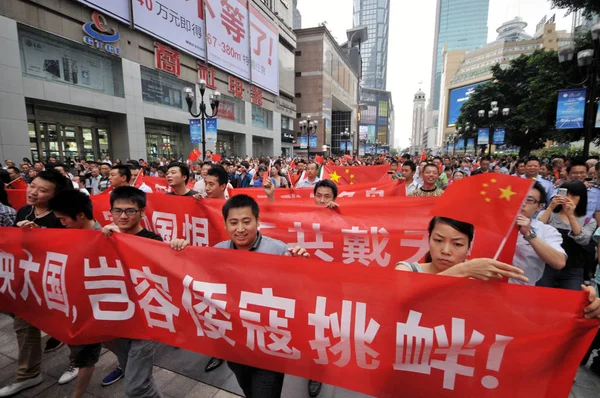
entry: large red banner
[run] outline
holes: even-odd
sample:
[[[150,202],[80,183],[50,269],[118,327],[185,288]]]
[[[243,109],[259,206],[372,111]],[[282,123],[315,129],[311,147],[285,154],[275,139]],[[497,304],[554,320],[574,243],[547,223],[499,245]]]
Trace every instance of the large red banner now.
[[[427,228],[432,216],[440,208],[456,209],[456,218],[475,224],[475,237],[471,253],[473,258],[497,258],[508,263],[512,262],[516,237],[507,238],[514,229],[512,223],[532,183],[528,180],[506,176],[486,176],[471,177],[450,187],[445,195],[439,198],[395,197],[391,200],[377,197],[349,198],[335,210],[319,207],[309,200],[282,200],[271,203],[261,203],[260,223],[263,234],[293,245],[299,245],[305,248],[315,257],[325,261],[392,268],[399,261],[421,261],[427,252],[429,245]],[[167,241],[176,238],[187,239],[193,246],[212,246],[227,239],[221,210],[224,200],[208,199],[198,201],[189,197],[178,197],[157,193],[147,195],[144,226],[160,235]],[[97,195],[92,197],[95,218],[100,224],[105,225],[112,222],[110,211],[109,195]],[[477,196],[470,199],[469,203],[456,203],[451,192],[456,191],[467,193],[474,190]],[[488,187],[486,196],[480,194],[479,185],[497,185],[495,191]],[[507,199],[501,197],[508,189],[511,193]],[[496,215],[492,223],[489,218],[489,214]],[[389,182],[399,187],[404,186],[396,182]],[[258,196],[262,190],[253,189]],[[445,211],[443,215],[450,216],[449,211]]]
[[[406,196],[405,181],[397,180],[399,181],[391,181],[375,182],[360,184],[339,186],[338,191],[338,197],[335,201],[341,201],[368,198],[381,198],[397,196]],[[276,201],[290,199],[303,199],[312,198],[314,201],[314,188],[293,188],[287,189],[283,188],[279,188],[274,190],[274,196]],[[266,199],[267,196],[262,188],[237,188],[230,191],[230,196],[241,194],[245,194],[257,199]]]
[[[0,308],[17,314],[61,341],[76,344],[99,342],[118,337],[150,339],[232,361],[320,381],[379,397],[500,397],[567,397],[580,361],[598,329],[599,321],[582,318],[586,297],[582,292],[521,286],[407,272],[391,272],[341,264],[223,249],[189,247],[177,253],[164,243],[120,234],[107,238],[98,231],[64,230],[25,230],[0,227]]]
[[[392,179],[392,175],[387,172],[391,170],[389,165],[373,166],[334,166],[324,165],[321,178],[324,179],[330,179],[340,186],[347,185],[351,185],[379,181],[387,181]]]

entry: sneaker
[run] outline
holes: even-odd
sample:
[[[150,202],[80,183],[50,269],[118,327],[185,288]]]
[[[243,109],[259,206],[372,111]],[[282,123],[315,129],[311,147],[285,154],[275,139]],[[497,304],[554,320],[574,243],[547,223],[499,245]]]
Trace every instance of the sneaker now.
[[[224,361],[221,359],[216,358],[212,357],[209,361],[205,368],[205,372],[210,372],[218,368],[222,365]]]
[[[118,367],[101,381],[102,386],[107,386],[111,385],[120,380],[124,376],[124,372],[120,366],[116,366]]]
[[[59,341],[52,337],[50,337],[47,341],[44,349],[44,353],[49,353],[57,350],[62,347],[64,343]]]
[[[309,379],[308,388],[309,396],[313,398],[318,396],[320,392],[322,387],[322,383],[316,381],[310,380]]]
[[[24,390],[38,385],[43,382],[43,378],[41,374],[37,376],[37,377],[14,383],[1,389],[0,390],[0,397],[8,397],[18,393]]]
[[[62,375],[59,379],[58,382],[59,385],[63,385],[68,383],[75,379],[78,375],[79,370],[78,368],[71,365],[69,365],[69,366]]]

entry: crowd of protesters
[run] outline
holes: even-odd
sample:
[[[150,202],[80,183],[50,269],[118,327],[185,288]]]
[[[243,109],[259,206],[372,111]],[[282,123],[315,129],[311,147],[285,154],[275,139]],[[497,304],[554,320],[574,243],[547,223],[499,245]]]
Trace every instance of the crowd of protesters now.
[[[512,283],[587,291],[591,300],[585,311],[587,317],[600,317],[600,300],[593,285],[600,283],[597,251],[600,234],[600,164],[596,158],[582,160],[557,157],[551,159],[503,157],[414,157],[407,154],[397,158],[386,156],[310,158],[247,158],[223,159],[207,151],[205,160],[165,158],[151,162],[140,159],[85,161],[79,158],[68,165],[51,156],[46,162],[24,160],[19,166],[7,159],[0,173],[0,226],[91,229],[102,230],[105,234],[122,233],[162,241],[161,237],[143,228],[141,223],[150,187],[135,183],[139,176],[164,177],[172,195],[194,197],[197,201],[205,197],[228,199],[228,188],[255,188],[264,190],[272,202],[275,188],[308,188],[314,192],[315,204],[336,211],[338,188],[331,180],[321,180],[320,168],[325,165],[363,166],[389,165],[390,179],[404,181],[407,196],[441,196],[449,186],[462,179],[485,173],[502,173],[532,180],[533,185],[516,219],[519,234],[513,264],[506,264],[488,259],[467,259],[475,231],[471,224],[435,216],[429,226],[430,250],[422,263],[398,263],[396,270],[489,280],[505,276]],[[224,224],[231,240],[217,244],[218,248],[307,257],[306,249],[299,247],[289,248],[285,243],[263,236],[258,228],[259,204],[247,195],[235,195],[223,203]],[[119,366],[102,380],[103,385],[110,385],[123,378],[126,395],[133,397],[162,397],[152,377],[154,342],[131,339],[118,339],[104,344],[118,357]],[[10,396],[43,382],[40,370],[42,354],[56,350],[64,344],[51,337],[42,349],[41,332],[25,320],[15,316],[14,327],[19,344],[18,369],[13,383],[0,389],[0,397]],[[284,374],[228,362],[247,397],[280,397]],[[91,379],[101,348],[101,343],[71,347],[70,364],[58,382],[64,384],[76,380],[73,397],[82,397]],[[110,188],[110,205],[114,223],[102,228],[94,219],[90,195],[100,194]],[[5,190],[14,188],[20,179],[26,184],[27,205],[19,209],[12,209]],[[319,395],[322,384],[310,379],[307,391],[312,398]],[[184,250],[190,243],[182,239],[175,239],[169,243],[174,250]],[[224,363],[221,359],[211,358],[204,371],[212,371]],[[599,336],[581,362],[585,366],[600,343]],[[600,356],[595,356],[589,369],[600,377]],[[246,234],[235,234],[242,223]]]

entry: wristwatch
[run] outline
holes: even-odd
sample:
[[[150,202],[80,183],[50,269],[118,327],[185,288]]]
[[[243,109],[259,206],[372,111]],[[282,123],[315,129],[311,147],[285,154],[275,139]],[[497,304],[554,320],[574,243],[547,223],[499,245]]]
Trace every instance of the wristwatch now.
[[[535,231],[531,230],[529,235],[525,236],[524,239],[528,242],[537,237],[537,233],[536,235]]]

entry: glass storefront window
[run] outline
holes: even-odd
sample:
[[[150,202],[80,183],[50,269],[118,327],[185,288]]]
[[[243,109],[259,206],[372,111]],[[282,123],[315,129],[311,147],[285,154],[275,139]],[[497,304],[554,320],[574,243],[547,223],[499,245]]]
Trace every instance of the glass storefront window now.
[[[252,103],[252,125],[256,127],[268,129],[273,130],[273,112],[265,109]]]
[[[32,158],[31,160],[35,162],[40,160],[39,149],[37,139],[37,135],[35,129],[35,123],[33,122],[29,122],[28,125],[29,135],[30,147]]]
[[[18,30],[21,62],[24,76],[65,84],[114,96],[124,97],[122,66],[121,59],[110,55],[104,55],[99,51],[91,49],[82,44],[76,43],[48,33],[22,25],[18,25]]]
[[[99,128],[97,131],[100,158],[103,159],[108,155],[110,155],[109,138],[109,134],[107,129],[103,129]]]
[[[245,102],[236,98],[231,97],[226,95],[222,95],[219,105],[217,117],[218,118],[231,120],[241,124],[245,124]]]
[[[74,126],[61,126],[61,139],[63,156],[67,162],[73,161],[75,157],[79,155],[78,145],[76,135],[76,131]]]
[[[87,161],[91,161],[95,160],[94,157],[93,139],[92,128],[82,128],[82,149],[81,154],[82,158]]]
[[[184,90],[189,87],[194,91],[194,85],[188,82],[176,78],[164,72],[141,66],[141,80],[143,101],[163,105],[187,111],[187,105],[184,99]]]

